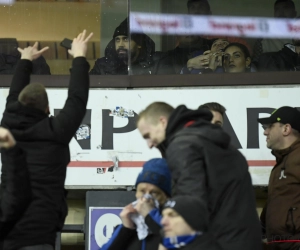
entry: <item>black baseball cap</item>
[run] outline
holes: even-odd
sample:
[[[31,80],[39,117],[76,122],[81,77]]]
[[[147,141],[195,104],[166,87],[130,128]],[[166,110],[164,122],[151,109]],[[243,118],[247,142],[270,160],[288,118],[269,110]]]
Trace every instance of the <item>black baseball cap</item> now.
[[[296,108],[285,106],[274,110],[270,117],[264,118],[259,118],[257,119],[259,123],[264,124],[272,124],[278,122],[284,124],[290,124],[292,128],[300,132],[300,111]]]

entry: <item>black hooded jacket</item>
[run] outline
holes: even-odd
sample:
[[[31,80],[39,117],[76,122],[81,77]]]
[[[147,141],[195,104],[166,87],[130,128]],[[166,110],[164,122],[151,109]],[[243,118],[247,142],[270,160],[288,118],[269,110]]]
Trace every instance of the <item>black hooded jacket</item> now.
[[[19,220],[31,201],[31,190],[30,186],[29,175],[26,162],[26,155],[17,145],[12,148],[8,149],[1,149],[1,159],[3,163],[7,166],[7,184],[5,188],[2,187],[0,193],[0,241],[3,240],[13,227],[15,223]],[[0,249],[4,249],[2,247],[0,242]]]
[[[107,46],[105,50],[105,56],[96,60],[94,66],[90,72],[91,75],[129,75],[128,69],[128,65],[119,59],[115,47],[115,42],[113,38]],[[141,35],[143,42],[141,53],[138,57],[136,61],[131,63],[131,71],[132,75],[137,75],[152,74],[153,68],[155,64],[155,61],[157,61],[161,54],[157,52],[155,54],[155,43],[151,38],[146,35]]]
[[[64,183],[66,175],[66,168],[70,161],[69,143],[81,123],[86,111],[89,89],[89,74],[88,76],[89,65],[84,57],[78,57],[73,59],[68,95],[65,105],[55,117],[49,117],[46,113],[41,110],[22,105],[18,100],[18,96],[22,89],[30,83],[30,75],[32,71],[32,62],[28,60],[22,59],[19,61],[11,84],[6,106],[0,126],[10,129],[19,146],[26,153],[26,161],[29,173],[32,196],[31,202],[21,218],[14,226],[7,236],[4,241],[4,250],[13,250],[28,246],[44,244],[49,244],[54,246],[57,232],[61,230],[67,213],[66,192],[64,188]],[[8,185],[8,179],[9,165],[2,161],[1,187],[5,189]]]
[[[207,213],[209,214],[208,231],[219,245],[224,249],[241,249],[248,250],[261,249],[261,240],[260,225],[256,209],[254,193],[248,168],[247,162],[241,153],[236,149],[230,146],[230,137],[219,126],[211,124],[212,115],[210,111],[205,109],[193,110],[189,110],[184,106],[180,106],[174,110],[169,119],[166,131],[166,142],[167,146],[166,155],[169,167],[171,172],[174,185],[173,190],[173,196],[180,195],[191,195],[200,198],[206,206]]]
[[[290,44],[286,44],[280,51],[276,52],[270,52],[262,54],[257,64],[257,67],[259,71],[300,71],[300,58],[298,54],[292,50],[294,46]]]

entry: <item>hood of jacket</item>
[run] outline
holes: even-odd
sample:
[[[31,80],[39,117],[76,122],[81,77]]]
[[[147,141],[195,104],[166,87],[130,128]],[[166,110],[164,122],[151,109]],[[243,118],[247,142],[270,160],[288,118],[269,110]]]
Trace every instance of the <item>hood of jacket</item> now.
[[[189,109],[184,105],[180,105],[173,111],[169,119],[166,131],[166,138],[167,144],[177,132],[186,130],[186,132],[190,134],[191,130],[193,134],[199,134],[199,136],[206,138],[223,148],[229,147],[230,143],[230,136],[218,125],[210,124],[213,117],[212,112],[207,109],[201,109],[193,110]],[[193,128],[191,129],[188,130],[187,128]]]

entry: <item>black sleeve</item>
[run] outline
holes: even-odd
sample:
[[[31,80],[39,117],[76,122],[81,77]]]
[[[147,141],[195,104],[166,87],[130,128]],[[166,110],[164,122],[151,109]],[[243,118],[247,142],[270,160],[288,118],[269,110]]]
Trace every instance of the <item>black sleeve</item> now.
[[[85,57],[78,57],[73,60],[71,74],[67,99],[63,108],[56,117],[53,118],[53,129],[58,139],[59,140],[64,143],[68,143],[74,135],[82,121],[86,112],[86,107],[88,99],[89,87],[89,75],[88,73],[89,69],[89,65]]]
[[[192,135],[184,135],[182,136],[177,136],[169,145],[167,149],[167,161],[172,175],[172,179],[174,184],[174,188],[172,190],[172,196],[181,195],[187,195],[194,196],[202,200],[203,204],[207,204],[208,200],[207,195],[208,191],[207,189],[206,176],[205,163],[204,159],[203,150],[199,144],[195,143],[200,140],[200,138]]]
[[[42,56],[41,56],[35,60],[32,61],[33,65],[33,69],[32,74],[39,75],[49,75],[51,74],[49,65],[47,63],[44,57]]]
[[[5,182],[5,186],[1,184],[0,216],[0,227],[4,227],[5,225],[13,222],[19,219],[29,204],[31,200],[31,192],[29,175],[26,163],[26,158],[24,152],[16,146],[13,148],[8,150],[2,149],[1,154],[3,166],[6,170]]]
[[[104,250],[114,250],[127,249],[127,248],[134,236],[138,235],[137,234],[135,229],[132,229],[126,228],[121,225],[117,227],[109,241],[104,245],[103,245],[101,249]]]
[[[162,227],[160,225],[157,221],[155,221],[153,217],[149,214],[145,217],[145,222],[148,227],[153,234],[160,235],[160,231]],[[159,219],[160,221],[161,218],[161,216],[156,219]]]
[[[18,61],[12,80],[8,97],[7,96],[7,101],[6,105],[8,105],[10,101],[11,102],[17,101],[18,99],[19,94],[25,86],[27,86],[30,82],[30,75],[32,71],[32,63],[30,60],[22,59]]]

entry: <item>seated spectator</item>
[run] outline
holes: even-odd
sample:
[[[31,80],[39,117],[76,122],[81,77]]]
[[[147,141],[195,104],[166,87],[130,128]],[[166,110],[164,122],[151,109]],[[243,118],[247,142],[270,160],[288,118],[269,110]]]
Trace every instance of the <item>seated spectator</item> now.
[[[218,67],[222,67],[222,62],[223,50],[229,43],[230,42],[226,39],[221,38],[219,39],[215,39],[212,44],[210,50],[205,51],[202,55],[197,56],[187,61],[187,67],[182,68],[182,73],[185,74],[199,74],[204,72],[214,72],[217,68]]]
[[[249,51],[245,45],[238,43],[230,43],[229,45],[225,47],[224,51],[223,60],[223,64],[224,72],[229,73],[252,72],[256,71],[254,67],[252,67],[251,62],[250,52]]]
[[[177,36],[178,42],[178,46],[174,49],[167,52],[158,62],[157,67],[156,74],[180,74],[182,68],[186,66],[188,60],[196,56],[204,54],[202,53],[209,49],[211,45],[210,41],[202,37],[198,36],[192,36],[187,35],[187,36]]]
[[[210,15],[212,14],[210,6],[207,0],[188,0],[187,5],[188,10],[188,14],[195,15]]]
[[[17,49],[18,47],[18,43],[16,39],[8,39],[2,38],[0,42],[0,74],[4,75],[13,74],[14,74],[17,64],[21,57],[21,55],[18,51]],[[45,59],[43,56],[42,56],[33,61],[33,63],[32,74],[41,75],[50,75],[50,68]]]
[[[254,63],[257,63],[260,57],[263,53],[274,52],[276,52],[280,50],[285,44],[293,42],[290,40],[292,39],[284,39],[272,38],[268,39],[264,38],[265,39],[257,39],[254,45],[253,51],[253,56],[252,58]],[[274,4],[274,17],[277,18],[296,18],[297,14],[297,13],[294,2],[291,0],[277,0]]]
[[[259,71],[300,71],[300,55],[299,57],[300,49],[300,40],[293,39],[293,44],[286,44],[280,51],[276,52],[271,52],[262,54],[257,64],[257,67]]]
[[[137,178],[136,183],[136,194],[137,202],[134,202],[126,206],[120,214],[122,225],[119,225],[114,232],[111,238],[101,249],[104,250],[115,250],[124,249],[122,250],[158,249],[159,243],[161,238],[160,233],[161,227],[160,223],[161,217],[160,209],[171,195],[171,176],[165,159],[155,158],[157,159],[152,159],[145,163],[142,171]]]
[[[223,117],[226,111],[226,108],[220,104],[216,102],[209,102],[211,103],[207,103],[200,105],[198,109],[205,108],[203,109],[208,109],[212,112],[213,116],[213,118],[211,122],[213,124],[219,125],[219,126],[223,127],[224,121]]]
[[[131,34],[131,40],[129,46],[129,36],[128,38],[129,31],[127,17],[115,30],[113,36],[113,40],[110,41],[105,50],[105,56],[99,59],[97,59],[94,66],[90,72],[91,75],[126,75],[131,74],[135,75],[152,74],[152,68],[154,64],[155,44],[151,38],[144,34]]]
[[[203,205],[200,199],[190,196],[178,196],[167,202],[166,203],[162,212],[162,218],[161,223],[163,227],[163,239],[159,249],[159,250],[168,249],[176,249],[178,248],[186,250],[200,249],[213,250],[222,249],[212,235],[208,230],[208,219],[209,215],[205,214],[206,210],[202,209]]]

